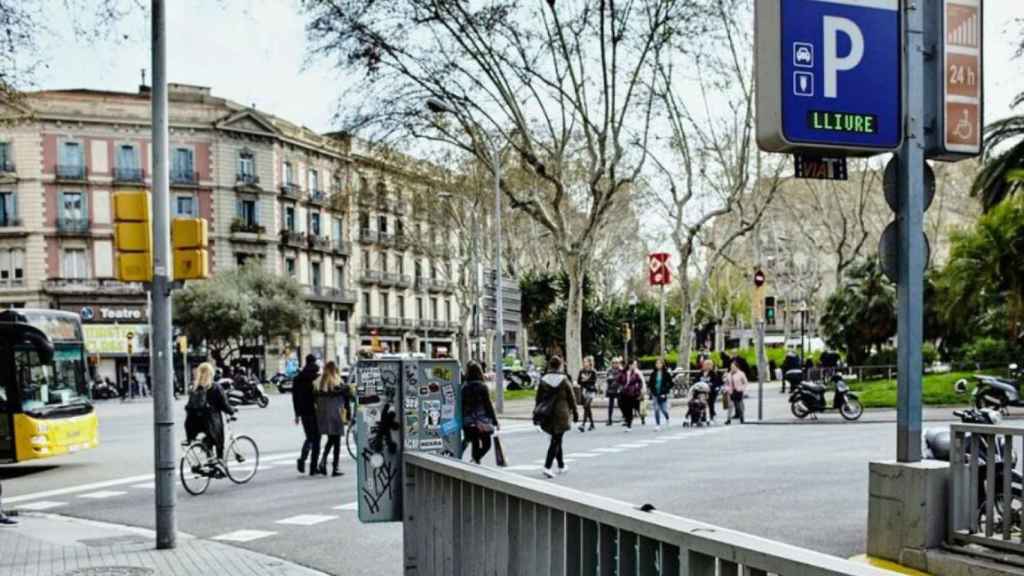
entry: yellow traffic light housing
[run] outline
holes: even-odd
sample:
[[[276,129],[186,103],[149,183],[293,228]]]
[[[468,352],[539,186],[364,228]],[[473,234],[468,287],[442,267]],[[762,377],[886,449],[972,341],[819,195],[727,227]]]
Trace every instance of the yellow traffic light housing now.
[[[207,278],[209,274],[208,239],[208,225],[206,220],[202,218],[177,218],[172,221],[172,243],[174,251],[174,280],[199,279]]]
[[[152,280],[153,261],[152,256],[152,231],[150,223],[151,203],[149,191],[115,191],[114,200],[116,263],[116,272],[118,280],[125,282],[148,282]]]

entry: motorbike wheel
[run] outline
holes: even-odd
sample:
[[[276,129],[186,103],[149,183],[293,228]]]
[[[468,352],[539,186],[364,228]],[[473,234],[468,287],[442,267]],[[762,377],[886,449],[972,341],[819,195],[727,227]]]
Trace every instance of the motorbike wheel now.
[[[806,406],[802,400],[798,400],[791,403],[791,411],[793,415],[799,419],[804,419],[810,414],[810,410]]]
[[[840,409],[840,413],[843,418],[848,421],[856,421],[863,415],[863,407],[859,400],[854,398],[847,398]]]
[[[258,406],[261,408],[265,408],[269,405],[270,401],[269,397],[264,395],[258,397],[257,402]]]

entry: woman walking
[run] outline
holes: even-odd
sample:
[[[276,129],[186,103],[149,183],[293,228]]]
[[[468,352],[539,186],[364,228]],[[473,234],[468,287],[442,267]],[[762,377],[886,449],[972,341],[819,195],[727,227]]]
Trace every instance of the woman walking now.
[[[611,426],[613,422],[614,409],[616,401],[619,397],[621,377],[623,371],[622,358],[616,356],[612,361],[612,367],[607,371],[606,382],[606,397],[608,401],[607,426]],[[621,409],[621,401],[620,403],[620,411]]]
[[[664,416],[666,427],[669,425],[669,397],[673,384],[672,376],[667,368],[663,359],[659,357],[656,362],[656,366],[648,382],[649,391],[654,410],[656,426],[656,431],[661,431],[661,417]]]
[[[723,386],[723,382],[721,376],[716,372],[713,360],[707,359],[702,362],[702,371],[699,378],[708,384],[710,391],[708,399],[710,421],[714,421],[716,417],[716,404]]]
[[[498,422],[488,389],[484,383],[484,374],[480,364],[471,361],[467,366],[464,378],[465,382],[462,389],[462,410],[463,430],[465,438],[472,446],[471,458],[473,463],[480,464],[482,459],[491,448],[491,437],[498,427]]]
[[[638,403],[641,397],[643,389],[643,380],[638,367],[637,360],[632,360],[627,371],[622,373],[619,378],[620,389],[619,394],[620,408],[627,431],[631,430],[635,411],[639,409]]]
[[[593,401],[597,394],[597,375],[593,368],[593,356],[586,356],[583,361],[583,366],[578,375],[578,383],[582,391],[583,416],[583,420],[579,427],[580,432],[584,432],[588,421],[590,422],[589,429],[591,431],[595,429],[592,407]]]
[[[325,365],[316,388],[316,400],[317,422],[319,432],[327,437],[327,443],[323,447],[317,470],[319,474],[326,476],[326,465],[329,453],[333,453],[332,471],[331,476],[335,477],[343,475],[339,468],[341,440],[345,433],[345,421],[350,420],[349,391],[347,387],[343,382],[335,362],[331,361]]]
[[[567,469],[564,462],[562,444],[564,433],[570,429],[570,411],[573,423],[579,420],[577,409],[571,384],[562,370],[562,359],[556,355],[549,360],[548,373],[543,376],[537,390],[533,422],[550,435],[550,440],[543,472],[550,479],[556,475],[552,470],[553,463],[557,460],[559,474],[565,473]]]
[[[726,393],[728,394],[732,404],[733,410],[729,415],[726,424],[729,425],[734,417],[738,418],[741,424],[745,423],[744,397],[748,384],[748,380],[745,373],[740,366],[741,362],[737,359],[733,359],[728,376],[728,380],[726,384]]]

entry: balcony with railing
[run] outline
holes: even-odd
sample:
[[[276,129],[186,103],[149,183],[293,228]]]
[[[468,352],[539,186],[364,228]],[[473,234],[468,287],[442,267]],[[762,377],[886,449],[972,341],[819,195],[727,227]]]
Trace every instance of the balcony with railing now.
[[[13,174],[16,172],[16,168],[15,164],[11,161],[7,160],[2,160],[4,161],[0,161],[0,174]]]
[[[425,291],[430,290],[432,285],[431,281],[428,277],[420,276],[415,277],[415,286],[416,290],[421,291]]]
[[[14,217],[2,216],[0,219],[0,234],[5,230],[2,229],[21,228],[23,225],[21,218]]]
[[[115,184],[126,185],[140,185],[144,183],[145,175],[144,169],[135,167],[123,167],[117,166],[114,170],[113,180]]]
[[[401,319],[397,317],[389,317],[384,318],[384,323],[385,327],[390,328],[397,328],[401,327]]]
[[[59,181],[68,182],[84,182],[87,178],[87,170],[84,164],[59,164],[55,166],[55,179]]]
[[[395,286],[398,280],[399,274],[391,272],[383,272],[381,275],[380,285],[386,287]]]
[[[322,190],[317,189],[313,189],[309,191],[307,199],[309,203],[323,206],[328,203],[328,195]]]
[[[429,290],[433,292],[443,292],[447,290],[448,284],[447,280],[436,278],[431,280]]]
[[[355,291],[335,287],[315,286],[306,286],[305,291],[306,297],[312,301],[343,304],[354,304],[357,300],[357,296]]]
[[[90,228],[90,219],[83,217],[73,217],[65,216],[56,218],[56,227],[58,234],[62,235],[71,236],[88,235]]]
[[[244,172],[236,173],[236,186],[258,186],[260,182],[259,178],[256,174],[252,173]]]
[[[194,187],[198,185],[199,181],[199,173],[189,170],[172,170],[170,174],[170,181],[172,186],[183,187]]]
[[[334,254],[342,256],[347,256],[351,255],[351,243],[342,239],[334,238],[332,245],[332,250]]]
[[[230,231],[233,234],[262,234],[266,232],[266,227],[255,222],[247,222],[236,218],[231,222]]]
[[[304,248],[306,245],[306,236],[304,232],[294,230],[286,228],[280,231],[281,243],[285,245],[297,248]]]
[[[146,293],[142,283],[127,283],[110,279],[65,278],[47,280],[42,287],[45,292],[55,294],[93,294],[116,295],[141,295]]]
[[[376,243],[378,239],[378,235],[376,230],[365,228],[359,229],[359,241],[364,244],[369,244]]]
[[[396,239],[395,235],[385,232],[378,232],[378,240],[380,244],[386,246],[391,247],[395,246],[396,242],[395,239]]]
[[[280,186],[280,195],[283,197],[295,200],[299,200],[303,194],[298,184],[286,182]]]
[[[412,285],[412,276],[405,274],[401,274],[397,276],[396,282],[396,286],[403,288],[410,288]]]
[[[417,325],[417,320],[410,318],[403,318],[401,322],[402,322],[402,327],[408,329],[415,329]]]
[[[359,275],[360,281],[365,284],[378,284],[381,280],[381,272],[376,270],[368,269],[362,269]]]
[[[361,326],[365,328],[378,328],[382,327],[382,318],[375,316],[364,316],[361,320]]]
[[[309,234],[307,238],[308,247],[311,249],[324,252],[328,252],[332,250],[332,242],[330,238],[319,235]]]

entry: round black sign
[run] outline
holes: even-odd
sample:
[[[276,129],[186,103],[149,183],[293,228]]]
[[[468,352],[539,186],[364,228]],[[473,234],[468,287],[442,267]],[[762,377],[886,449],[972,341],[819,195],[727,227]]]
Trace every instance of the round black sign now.
[[[766,276],[762,270],[757,270],[754,275],[754,283],[757,288],[763,286],[766,280]]]

